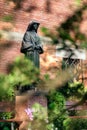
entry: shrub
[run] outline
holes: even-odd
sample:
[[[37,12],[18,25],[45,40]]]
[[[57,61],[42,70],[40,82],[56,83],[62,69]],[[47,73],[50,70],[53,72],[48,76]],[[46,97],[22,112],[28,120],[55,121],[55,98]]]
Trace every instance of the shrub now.
[[[63,121],[66,119],[67,115],[66,113],[63,113],[63,111],[65,107],[65,100],[64,96],[60,93],[56,91],[49,93],[48,98],[48,110],[49,120],[50,124],[53,124],[54,126],[54,128],[58,128],[58,130],[63,130]]]
[[[78,119],[74,119],[76,118],[72,119],[69,118],[65,120],[63,124],[64,126],[64,130],[82,130],[85,129],[83,130],[87,129],[87,119],[80,119],[82,118]]]

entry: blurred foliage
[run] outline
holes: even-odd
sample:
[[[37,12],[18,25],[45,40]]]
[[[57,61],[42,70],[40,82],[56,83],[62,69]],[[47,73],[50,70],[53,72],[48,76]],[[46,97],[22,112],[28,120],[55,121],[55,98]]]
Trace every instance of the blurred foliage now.
[[[2,21],[7,22],[13,22],[14,20],[14,18],[12,14],[7,14],[9,15],[4,15],[1,19]]]
[[[0,32],[0,40],[2,38],[2,34]]]
[[[50,30],[45,27],[42,27],[41,29],[45,36],[50,36]]]
[[[0,122],[0,130],[11,130],[11,122]],[[14,125],[14,130],[18,130],[16,129],[17,125],[16,123],[12,124]]]
[[[0,119],[11,119],[12,117],[12,112],[1,112],[0,115]]]
[[[45,107],[38,103],[34,103],[36,104],[33,104],[32,109],[32,111],[34,118],[31,123],[30,121],[29,123],[29,127],[27,127],[33,130],[37,129],[38,130],[45,130],[47,125],[47,120],[48,122],[47,117],[47,107]]]
[[[3,130],[10,130],[11,128],[11,123],[4,122],[0,122],[0,129]]]
[[[68,117],[69,116],[73,116],[78,115],[78,111],[74,111],[74,108],[78,106],[83,104],[87,99],[87,92],[84,91],[84,85],[82,83],[78,82],[67,82],[67,83],[63,85],[65,86],[62,86],[56,89],[56,91],[51,91],[49,92],[47,98],[48,96],[48,112],[49,122],[47,126],[48,130],[52,129],[65,130],[65,128],[63,124],[66,120]],[[72,103],[74,104],[72,105],[68,108],[67,109],[65,104],[66,100],[70,100],[68,99],[77,101],[76,103]],[[74,130],[76,129],[71,129]],[[66,130],[68,130],[67,128]],[[70,127],[69,128],[70,130]]]
[[[8,76],[4,75],[0,75],[0,101],[5,100],[9,101],[8,100],[12,101],[14,98],[14,93],[13,88],[12,88],[8,78]]]
[[[35,105],[34,103],[32,107],[34,118],[41,120],[46,120],[47,116],[47,108],[42,106],[41,104],[37,103],[35,103]]]
[[[36,119],[35,120],[30,123],[32,124],[29,124],[29,128],[31,128],[31,130],[36,130],[34,129],[39,130],[47,130],[46,126],[46,122],[42,120]]]
[[[58,130],[63,130],[63,121],[67,118],[67,114],[66,113],[62,113],[65,108],[65,99],[63,95],[57,91],[51,91],[48,95],[48,113],[49,123],[48,127],[49,125],[48,129],[49,130],[49,127],[53,127],[52,126],[55,128],[58,128]]]
[[[67,69],[59,72],[57,72],[56,78],[52,80],[48,75],[45,75],[44,79],[40,79],[40,75],[39,71],[27,58],[23,57],[17,57],[13,64],[9,66],[10,68],[10,73],[7,75],[1,75],[0,78],[0,100],[13,100],[15,95],[15,91],[16,85],[20,85],[20,87],[24,86],[28,84],[32,84],[34,82],[38,80],[40,80],[38,84],[38,89],[42,88],[41,89],[42,91],[47,92],[48,104],[48,121],[50,122],[43,121],[42,116],[44,114],[45,116],[44,112],[42,113],[43,108],[39,106],[36,104],[34,107],[41,110],[40,115],[38,120],[37,118],[31,123],[32,129],[35,128],[42,130],[46,127],[46,129],[50,130],[50,128],[54,128],[54,130],[57,128],[60,130],[63,130],[63,124],[64,120],[68,117],[68,115],[65,110],[65,97],[75,96],[79,97],[83,96],[82,100],[84,100],[84,102],[87,98],[87,94],[84,94],[83,87],[83,85],[79,83],[73,84],[75,83],[68,84],[70,85],[62,88],[63,85],[69,80],[73,78],[74,77],[70,75],[70,70]],[[37,117],[38,115],[38,113],[36,113],[35,116]],[[57,89],[56,91],[54,90]]]
[[[68,118],[64,121],[64,130],[82,130],[85,129],[83,130],[87,129],[87,119],[74,119],[76,118],[72,119]]]
[[[58,43],[58,39],[57,35],[52,32],[47,28],[45,27],[41,27],[41,30],[46,37],[51,37],[53,44],[57,44]]]
[[[64,90],[64,86],[63,89],[61,87],[67,83],[67,81],[68,81],[73,78],[73,74],[71,75],[69,70],[68,69],[59,71],[56,76],[53,80],[48,77],[48,75],[45,75],[44,79],[40,79],[40,73],[38,69],[34,66],[32,62],[28,61],[30,60],[28,59],[23,56],[24,57],[17,57],[13,64],[9,66],[10,72],[8,75],[1,75],[0,78],[0,98],[1,102],[3,100],[11,100],[14,98],[15,94],[14,92],[16,88],[16,85],[18,85],[21,87],[26,85],[31,84],[36,81],[39,81],[38,85],[38,89],[42,88],[41,89],[42,91],[47,92],[48,104],[48,116],[49,120],[48,125],[45,124],[47,124],[45,120],[43,123],[42,119],[42,115],[40,112],[41,116],[39,116],[40,120],[36,119],[34,123],[32,121],[34,130],[35,128],[44,130],[44,128],[41,124],[46,127],[46,125],[48,130],[49,130],[50,127],[58,128],[59,130],[63,130],[63,123],[65,119],[66,119],[68,115],[67,115],[66,111],[62,111],[66,109],[65,106],[65,98],[64,96],[68,97],[74,95],[78,97],[84,96],[83,97],[83,99],[86,100],[87,98],[87,94],[84,94],[83,87],[83,85],[79,83],[73,84],[74,83],[69,84],[68,88]],[[41,107],[37,105],[35,107],[39,109]],[[57,89],[56,91],[54,90]],[[83,92],[83,96],[82,94]],[[59,88],[61,89],[58,89]],[[42,108],[41,109],[42,111]]]
[[[87,5],[85,4],[75,12],[74,13],[72,16],[68,17],[68,18],[65,22],[60,25],[60,27],[55,26],[57,27],[55,29],[56,33],[52,32],[47,28],[43,27],[41,29],[45,36],[47,36],[51,37],[54,44],[62,43],[63,45],[62,49],[66,49],[64,48],[68,47],[67,41],[68,42],[70,42],[77,50],[80,45],[82,48],[87,48],[87,40],[86,36],[82,33],[80,31],[80,23],[82,22],[83,18],[82,19],[83,11],[85,11],[87,9]],[[75,2],[80,3],[80,0]]]
[[[78,116],[78,110],[75,110],[75,108],[68,110],[68,116]]]
[[[75,0],[75,2],[77,6],[81,6],[81,0]]]
[[[45,74],[43,78],[42,76],[41,78],[37,87],[38,87],[38,89],[44,92],[48,93],[50,91],[54,90],[58,88],[60,88],[69,81],[73,79],[74,77],[73,71],[72,70],[72,74],[71,76],[70,69],[73,70],[73,68],[69,68],[64,70],[59,70],[55,72],[56,74],[55,78],[51,79],[49,75],[47,74]]]
[[[79,47],[83,48],[87,48],[87,39],[85,35],[80,32],[80,25],[83,19],[82,17],[83,13],[87,8],[87,5],[82,5],[84,6],[78,9],[80,10],[78,10],[70,17],[63,23],[59,26],[61,27],[56,27],[56,33],[52,32],[47,28],[42,27],[41,29],[45,36],[50,37],[55,45],[61,43],[62,45],[61,50],[66,49],[72,47],[76,49],[80,48]],[[84,89],[84,85],[82,83],[76,82],[72,82],[68,81],[70,82],[63,82],[63,86],[62,84],[61,87],[58,87],[57,90],[59,92],[64,96],[64,98],[68,100],[69,98],[74,100],[78,99],[78,103],[77,103],[70,107],[73,108],[79,105],[82,105],[87,99],[87,93],[85,93]],[[49,105],[48,103],[48,108],[50,111],[48,111],[49,113],[49,120],[50,122],[48,128],[49,126],[49,130],[51,129],[58,128],[58,130],[74,130],[80,129],[80,125],[79,123],[79,127],[76,128],[73,124],[75,123],[72,123],[72,126],[71,126],[67,129],[64,126],[63,128],[63,123],[67,117],[67,116],[69,113],[62,113],[63,109],[64,109],[62,105],[59,106],[62,106],[60,110],[57,106],[59,102],[55,101],[57,100],[52,100],[51,97],[53,98],[53,96],[54,95],[50,95],[48,102],[49,104],[49,100],[51,100],[50,108]],[[78,6],[81,1],[79,0],[77,2]],[[66,76],[62,75],[64,76],[60,76],[62,79]],[[58,115],[58,112],[60,112],[60,115]],[[54,97],[56,97],[56,94],[53,94],[55,95]],[[70,123],[68,123],[67,128],[69,124]],[[81,130],[85,127],[81,128]],[[60,81],[62,81],[61,78]],[[76,126],[78,124],[77,122]],[[72,113],[75,114],[77,113]],[[59,78],[57,79],[59,80]],[[59,83],[59,81],[57,82]],[[67,112],[67,110],[65,111]]]
[[[84,85],[82,83],[78,82],[68,82],[65,84],[60,88],[58,88],[58,91],[62,93],[63,94],[65,98],[69,98],[73,99],[73,96],[75,100],[75,98],[78,99],[82,98],[85,93],[84,89]]]
[[[35,67],[29,60],[24,57],[20,57],[16,58],[16,59],[13,64],[9,66],[10,68],[10,73],[7,75],[0,75],[0,98],[1,102],[3,100],[8,100],[12,101],[14,99],[16,86],[17,85],[23,86],[29,84],[33,83],[33,82],[38,80],[39,78],[39,70],[36,68]]]
[[[62,23],[60,27],[58,28],[57,29],[58,33],[59,33],[58,37],[61,39],[62,39],[64,46],[66,46],[66,42],[67,40],[71,42],[74,46],[77,50],[78,49],[78,45],[81,44],[85,43],[86,45],[87,41],[86,36],[80,32],[80,24],[82,20],[82,17],[83,11],[87,9],[87,5],[83,5],[83,7],[78,10],[73,14],[75,15],[73,15],[66,20],[66,22]]]
[[[39,76],[39,70],[35,67],[31,61],[28,61],[30,60],[24,57],[17,57],[13,64],[13,65],[10,66],[10,72],[12,72],[8,75],[9,81],[10,81],[12,86],[16,86],[15,85],[20,83],[20,85],[24,85],[33,83],[33,82],[38,80]]]
[[[30,60],[24,57],[17,57],[13,64],[9,66],[9,72],[11,72],[7,75],[0,75],[0,84],[1,82],[0,87],[0,100],[9,100],[7,99],[11,100],[13,99],[15,95],[14,91],[16,90],[17,86],[20,88],[24,87],[24,90],[26,85],[30,85],[34,83],[35,82],[37,82],[37,86],[39,90],[41,90],[45,92],[50,92],[48,91],[53,90],[59,87],[60,87],[68,81],[73,78],[73,73],[72,75],[70,74],[68,69],[66,70],[61,71],[57,72],[55,73],[57,73],[56,78],[52,80],[48,75],[44,75],[46,76],[44,78],[40,78],[40,73],[38,69],[34,66],[32,62],[28,61]]]
[[[74,82],[76,83],[72,83],[68,82],[67,84],[67,81],[71,79],[73,76],[70,75],[70,73],[66,73],[69,71],[65,70],[67,71],[62,71],[58,73],[56,78],[54,80],[50,80],[50,77],[47,75],[45,75],[44,80],[42,79],[39,83],[38,89],[39,88],[41,88],[43,91],[46,90],[49,92],[47,98],[48,96],[48,115],[49,121],[47,127],[48,130],[51,130],[51,128],[55,129],[57,128],[60,130],[73,130],[77,129],[81,130],[87,128],[86,124],[87,124],[85,120],[70,120],[66,119],[68,116],[66,112],[62,112],[65,108],[65,98],[74,97],[72,96],[79,98],[83,97],[84,101],[87,99],[87,96],[84,91],[84,87],[82,83]],[[16,87],[16,85],[24,86],[32,83],[39,80],[39,70],[37,70],[33,64],[27,59],[23,57],[18,57],[10,67],[9,67],[11,72],[7,75],[1,75],[0,78],[0,100],[13,100],[14,95],[15,97],[14,91]],[[79,29],[80,25],[80,23],[82,20],[82,11],[86,9],[87,8],[85,4],[84,7],[79,10],[72,16],[68,18],[66,22],[62,23],[61,26],[56,29],[57,33],[55,34],[51,32],[51,31],[44,27],[41,28],[42,32],[47,36],[52,38],[54,44],[58,43],[61,41],[63,45],[63,49],[67,47],[66,41],[70,41],[77,50],[78,46],[77,42],[81,43],[81,47],[87,47],[86,42],[87,44],[87,40],[85,35],[81,33]],[[3,21],[9,22],[13,21],[13,16],[9,15],[3,17]],[[35,129],[37,125],[37,129],[39,130],[40,120],[36,120],[35,123],[35,128],[33,123],[34,122],[32,122],[34,129]],[[21,2],[22,0],[15,1],[13,0],[16,5],[16,8],[20,8],[21,6]],[[39,109],[41,107],[37,105],[35,107]],[[5,115],[7,119],[10,115]],[[46,125],[44,122],[42,127],[43,127]],[[73,33],[74,37],[72,37],[71,33],[72,35]],[[53,91],[56,89],[57,87],[57,91]],[[43,116],[41,115],[39,118],[40,118]],[[77,1],[80,2],[80,0]]]

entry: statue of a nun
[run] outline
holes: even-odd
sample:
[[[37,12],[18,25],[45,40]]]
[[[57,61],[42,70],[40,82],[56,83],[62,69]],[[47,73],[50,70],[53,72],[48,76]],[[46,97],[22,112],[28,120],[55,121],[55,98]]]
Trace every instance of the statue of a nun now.
[[[41,23],[35,22],[37,21],[32,21],[28,26],[28,27],[25,33],[22,41],[21,52],[25,54],[25,56],[29,58],[34,64],[38,69],[40,65],[40,61],[39,54],[42,54],[43,52],[43,50],[40,39],[37,33],[38,28],[40,24]]]

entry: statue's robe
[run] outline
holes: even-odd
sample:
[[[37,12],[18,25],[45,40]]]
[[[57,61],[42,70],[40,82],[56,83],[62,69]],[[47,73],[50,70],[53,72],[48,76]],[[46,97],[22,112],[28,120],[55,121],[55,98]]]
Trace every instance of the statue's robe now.
[[[24,36],[23,39],[22,43],[21,52],[25,54],[34,64],[38,69],[40,65],[40,61],[39,54],[42,54],[43,52],[43,50],[40,39],[36,32],[32,30],[33,31],[26,31]]]

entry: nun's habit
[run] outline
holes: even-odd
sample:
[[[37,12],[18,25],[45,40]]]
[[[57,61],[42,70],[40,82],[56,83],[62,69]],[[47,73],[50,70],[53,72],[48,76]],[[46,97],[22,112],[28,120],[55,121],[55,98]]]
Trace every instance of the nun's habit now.
[[[40,63],[39,59],[40,61],[39,57],[39,54],[42,54],[43,52],[43,50],[40,39],[37,33],[38,28],[40,23],[33,21],[29,24],[29,25],[24,35],[21,48],[21,52],[25,54],[34,64],[38,69],[40,64]]]

